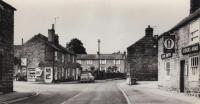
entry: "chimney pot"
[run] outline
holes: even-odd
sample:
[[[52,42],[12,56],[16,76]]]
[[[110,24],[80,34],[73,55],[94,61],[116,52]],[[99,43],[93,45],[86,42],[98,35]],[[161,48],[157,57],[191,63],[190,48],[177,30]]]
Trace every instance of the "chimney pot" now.
[[[153,36],[153,29],[149,24],[148,26],[145,30],[146,36]]]

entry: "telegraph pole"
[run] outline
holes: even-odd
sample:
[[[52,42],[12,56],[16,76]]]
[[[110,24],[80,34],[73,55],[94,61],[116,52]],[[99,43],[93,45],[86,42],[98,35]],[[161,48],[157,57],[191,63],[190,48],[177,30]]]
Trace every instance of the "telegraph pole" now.
[[[100,74],[100,59],[101,61],[100,54],[100,42],[101,42],[99,38],[98,41],[98,53],[97,51],[98,55],[99,61],[98,59],[99,63],[97,73],[97,77],[100,77],[99,72]]]

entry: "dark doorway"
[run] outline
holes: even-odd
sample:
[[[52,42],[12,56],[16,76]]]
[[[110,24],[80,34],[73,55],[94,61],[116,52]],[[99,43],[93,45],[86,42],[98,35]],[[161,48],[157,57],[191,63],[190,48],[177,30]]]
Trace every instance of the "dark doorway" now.
[[[184,92],[184,78],[185,64],[185,60],[181,60],[180,65],[180,92]]]

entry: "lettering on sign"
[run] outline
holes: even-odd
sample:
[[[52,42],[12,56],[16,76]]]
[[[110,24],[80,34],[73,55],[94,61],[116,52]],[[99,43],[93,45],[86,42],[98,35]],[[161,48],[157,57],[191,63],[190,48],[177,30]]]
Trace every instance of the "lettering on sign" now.
[[[161,55],[161,59],[171,58],[172,57],[172,53],[166,53],[168,54],[163,54]]]
[[[194,44],[196,45],[187,46],[189,47],[182,48],[182,54],[185,55],[187,54],[199,52],[200,49],[198,48],[200,48],[199,45],[200,44]]]

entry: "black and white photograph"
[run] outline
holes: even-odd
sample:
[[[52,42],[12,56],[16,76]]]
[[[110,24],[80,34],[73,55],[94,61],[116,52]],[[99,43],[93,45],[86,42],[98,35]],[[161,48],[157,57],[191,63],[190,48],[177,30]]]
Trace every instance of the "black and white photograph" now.
[[[0,104],[200,104],[200,0],[0,0]]]

